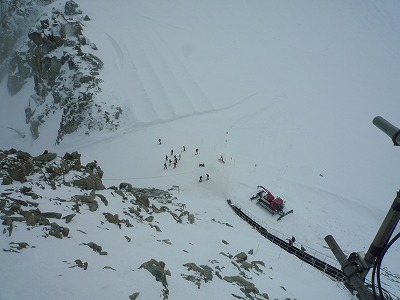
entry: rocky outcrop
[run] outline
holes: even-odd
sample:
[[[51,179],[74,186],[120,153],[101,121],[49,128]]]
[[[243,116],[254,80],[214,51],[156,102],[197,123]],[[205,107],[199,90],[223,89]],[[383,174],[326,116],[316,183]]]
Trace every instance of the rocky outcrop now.
[[[46,151],[41,155],[33,156],[29,153],[11,149],[7,151],[0,151],[0,168],[4,176],[9,176],[10,165],[31,161],[33,165],[33,172],[25,177],[27,182],[23,184],[17,183],[6,187],[0,194],[0,221],[4,237],[18,241],[19,234],[25,229],[35,235],[34,241],[43,238],[51,239],[60,246],[80,247],[80,251],[65,251],[66,260],[61,262],[71,268],[77,267],[88,270],[88,262],[76,258],[76,252],[88,254],[86,259],[90,259],[91,268],[97,272],[120,272],[119,268],[104,266],[104,259],[113,259],[120,248],[127,247],[134,249],[142,249],[143,241],[156,242],[171,248],[179,244],[175,255],[179,256],[182,249],[188,259],[180,262],[179,273],[174,275],[172,285],[168,276],[172,276],[164,261],[146,258],[139,267],[140,271],[129,269],[142,275],[150,275],[149,279],[158,283],[140,286],[140,293],[146,294],[158,284],[160,290],[154,291],[164,299],[168,299],[171,287],[176,288],[179,280],[190,281],[199,289],[216,282],[229,293],[225,298],[248,299],[268,299],[268,295],[259,291],[252,281],[254,277],[264,274],[265,266],[262,261],[251,261],[254,250],[238,251],[232,254],[219,253],[220,257],[197,257],[195,247],[198,242],[195,236],[190,237],[187,250],[182,248],[179,238],[168,236],[178,226],[182,226],[182,232],[190,232],[193,214],[188,211],[185,204],[173,201],[173,195],[163,190],[148,188],[134,188],[131,184],[123,183],[102,191],[82,191],[72,186],[75,178],[88,176],[100,165],[91,163],[82,165],[79,152],[66,153],[62,156]],[[3,251],[10,252],[28,251],[34,247],[22,241],[2,245]],[[217,250],[219,246],[228,251],[233,249],[226,240],[209,245]],[[139,292],[128,291],[125,298],[139,299]],[[118,244],[118,238],[107,239],[111,234],[124,240],[124,245]],[[93,250],[97,255],[108,256],[101,259],[93,259]],[[57,189],[64,184],[66,188],[53,192],[48,187]],[[212,219],[216,226],[229,225]],[[151,233],[143,228],[148,226],[155,230]],[[149,237],[144,240],[136,237],[144,234]],[[57,198],[56,194],[62,194],[65,199]],[[172,217],[175,221],[163,223]],[[138,253],[121,249],[125,253]],[[128,259],[125,264],[129,265],[133,262]],[[168,223],[160,235],[161,228]],[[105,234],[103,239],[100,230]],[[200,216],[197,222],[201,222]]]
[[[77,266],[85,270],[87,270],[88,266],[88,262],[84,262],[80,259],[76,259],[75,262],[76,265],[71,267],[75,267]]]
[[[140,293],[138,292],[131,294],[129,297],[130,300],[136,300]]]
[[[50,226],[49,235],[50,235],[55,237],[61,239],[64,237],[68,237],[69,233],[69,229],[66,227],[61,226],[54,222],[50,224],[51,228]]]
[[[83,245],[85,245],[92,249],[95,252],[99,253],[101,255],[105,255],[109,254],[105,251],[103,251],[102,246],[99,245],[93,242],[88,242],[90,243],[83,243]]]
[[[71,16],[74,15],[82,14],[82,11],[78,9],[78,5],[73,1],[70,0],[65,3],[65,9],[64,7],[65,13],[65,15]]]
[[[34,157],[34,160],[44,162],[49,162],[54,160],[57,156],[57,154],[55,153],[44,153],[44,154]]]
[[[196,274],[192,275],[188,275],[182,274],[181,276],[187,280],[192,282],[197,285],[199,289],[201,285],[201,281],[206,283],[213,280],[213,269],[210,267],[206,265],[202,265],[198,266],[194,263],[187,263],[183,265],[184,266],[189,270],[187,271],[192,271]]]
[[[246,296],[251,297],[251,294],[255,295],[259,294],[259,291],[252,282],[249,281],[240,276],[225,276],[223,279],[228,282],[237,284],[238,286],[239,284],[241,290]]]
[[[83,127],[87,135],[92,130],[116,130],[119,125],[119,118],[122,112],[121,107],[105,107],[103,103],[96,103],[95,97],[101,90],[100,85],[102,81],[99,76],[104,63],[92,53],[97,48],[83,33],[84,23],[91,19],[87,16],[83,16],[82,12],[74,1],[70,0],[66,2],[63,10],[54,8],[51,14],[42,16],[27,34],[28,40],[11,55],[8,62],[8,79],[7,83],[9,94],[14,95],[20,91],[29,78],[33,77],[34,85],[34,94],[30,97],[28,105],[25,109],[26,123],[29,124],[31,135],[35,140],[39,137],[42,125],[57,111],[62,110],[61,118],[54,143],[60,143],[65,136]]]
[[[40,179],[51,184],[54,188],[61,182],[66,183],[64,176],[73,170],[82,172],[80,179],[73,179],[67,184],[77,186],[85,190],[101,190],[105,188],[101,179],[103,172],[99,166],[93,169],[84,168],[80,161],[80,154],[76,152],[71,153],[66,153],[63,158],[57,157],[57,153],[50,153],[46,150],[40,155],[33,157],[28,153],[11,149],[6,151],[0,151],[0,169],[3,179],[2,184],[9,185],[13,183],[13,181],[26,182],[28,176],[35,172],[40,173]],[[95,195],[90,196],[92,200],[86,203],[92,209],[96,210],[98,205],[94,199]],[[32,194],[31,197],[36,197],[37,195]],[[107,201],[105,198],[101,201]]]
[[[62,158],[66,161],[68,161],[71,168],[76,171],[80,171],[82,167],[82,165],[80,159],[81,156],[77,151],[70,153],[65,153],[64,157]]]
[[[101,190],[105,188],[99,175],[97,174],[91,173],[93,174],[90,174],[84,178],[77,180],[74,181],[74,185],[79,187],[85,190]]]
[[[17,47],[17,43],[27,30],[35,24],[44,6],[54,2],[53,0],[33,0],[29,1],[17,0],[2,0],[0,3],[0,66],[0,83],[8,71],[7,68],[7,64],[3,64],[3,63]],[[10,75],[8,84],[11,95],[12,94],[19,90],[25,82],[26,78],[31,74],[31,70],[19,62],[15,62],[18,66],[18,72],[14,72]]]
[[[71,201],[73,201],[79,205],[86,204],[89,208],[90,211],[96,211],[98,208],[98,203],[95,199],[95,196],[91,194],[92,195],[76,195],[72,197]]]
[[[31,175],[34,169],[34,164],[32,160],[30,155],[25,152],[19,151],[14,151],[12,148],[11,150],[2,152],[3,159],[0,161],[3,178],[3,184],[11,184],[13,181],[26,182],[26,176]]]
[[[163,291],[163,299],[168,299],[169,290],[168,289],[167,276],[171,276],[171,274],[169,270],[165,270],[165,263],[162,261],[158,261],[154,259],[152,259],[140,265],[139,269],[143,268],[147,270],[155,277],[156,281],[157,281],[161,282],[164,288]]]

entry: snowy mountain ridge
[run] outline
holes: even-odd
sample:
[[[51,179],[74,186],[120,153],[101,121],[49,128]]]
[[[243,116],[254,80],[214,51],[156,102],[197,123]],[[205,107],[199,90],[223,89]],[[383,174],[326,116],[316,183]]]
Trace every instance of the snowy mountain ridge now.
[[[83,14],[74,1],[66,1],[62,10],[54,7],[47,13],[41,16],[38,22],[30,30],[25,41],[3,64],[8,63],[9,74],[7,80],[8,93],[12,96],[20,92],[24,85],[33,80],[34,84],[34,94],[30,95],[25,111],[25,121],[29,126],[29,133],[21,133],[22,137],[27,135],[36,141],[39,137],[42,129],[49,120],[59,122],[58,128],[52,128],[53,144],[59,144],[66,135],[76,132],[80,128],[84,128],[86,135],[92,130],[116,130],[119,125],[118,119],[122,112],[121,108],[103,103],[96,103],[94,98],[101,91],[100,84],[102,80],[99,75],[104,63],[95,55],[97,49],[95,44],[90,42],[84,35],[84,24],[90,20],[89,16]],[[46,8],[50,8],[51,0]]]
[[[15,180],[9,186],[8,170],[3,169],[2,204],[15,209],[15,219],[22,220],[24,214],[35,220],[35,208],[22,205],[39,205],[51,223],[70,229],[62,239],[46,234],[57,231],[57,226],[32,227],[24,221],[13,221],[12,235],[8,236],[9,225],[3,225],[0,260],[5,269],[0,281],[0,298],[19,299],[29,297],[73,299],[87,298],[110,299],[200,298],[262,298],[265,293],[272,299],[347,299],[352,297],[335,282],[270,242],[235,214],[226,202],[228,198],[285,237],[295,236],[298,243],[332,257],[323,238],[332,234],[348,256],[355,251],[367,251],[399,186],[396,166],[400,163],[398,150],[370,121],[379,114],[398,126],[400,83],[399,2],[390,0],[379,4],[375,0],[322,2],[211,0],[197,1],[121,0],[117,2],[81,0],[74,2],[62,0],[34,8],[46,13],[30,32],[32,49],[52,49],[31,62],[40,76],[25,78],[33,69],[25,69],[25,55],[14,60],[11,76],[0,81],[0,150],[15,148],[38,157],[47,149],[49,153],[79,152],[83,162],[97,160],[104,174],[99,185],[98,177],[83,181],[86,186],[98,183],[94,192],[71,186],[56,186],[46,181],[53,176],[70,179],[64,171],[71,167],[58,156],[38,175],[24,175],[33,165],[14,163]],[[280,221],[250,199],[259,184],[267,187],[274,195],[282,197],[294,212]],[[174,198],[165,212],[156,213],[165,205],[148,196],[155,209],[142,209],[134,193],[125,191],[131,186],[139,189],[169,191]],[[399,245],[395,243],[384,259],[384,287],[398,295]],[[223,279],[236,276],[252,283],[247,286],[241,279],[232,284]],[[75,213],[78,206],[82,209],[68,224],[61,218]],[[115,215],[132,225],[109,223]],[[17,87],[19,83],[25,83],[11,96],[8,86]],[[248,255],[242,264],[237,261],[239,252]],[[167,161],[175,159],[170,150],[180,159],[175,167]],[[72,15],[65,14],[66,2],[71,4]],[[32,199],[29,188],[44,198]],[[207,174],[211,179],[199,183],[199,177]],[[60,40],[63,25],[68,39]],[[88,102],[78,96],[87,91]],[[78,111],[81,101],[88,110]],[[161,275],[157,282],[150,270]],[[189,214],[194,215],[194,223],[190,225]],[[222,154],[225,165],[217,160]],[[5,1],[10,4],[29,2]],[[143,220],[153,216],[152,222]]]

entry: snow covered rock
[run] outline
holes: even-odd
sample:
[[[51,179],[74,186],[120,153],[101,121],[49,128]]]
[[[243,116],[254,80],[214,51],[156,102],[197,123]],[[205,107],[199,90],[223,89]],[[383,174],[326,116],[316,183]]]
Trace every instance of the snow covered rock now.
[[[139,268],[139,270],[143,268],[147,270],[155,277],[156,281],[157,281],[161,282],[164,288],[163,291],[163,299],[168,299],[169,290],[168,289],[167,276],[171,276],[171,272],[167,269],[166,271],[165,267],[165,263],[162,261],[158,261],[154,259],[150,259],[150,260],[142,264]]]
[[[90,174],[84,178],[79,179],[74,181],[74,185],[80,187],[85,190],[101,190],[105,188],[102,182],[101,177],[97,174],[91,173],[93,174]]]
[[[6,64],[2,64],[5,59],[10,55],[17,45],[16,44],[25,33],[27,29],[35,23],[42,9],[43,5],[47,5],[55,1],[49,0],[45,1],[41,0],[33,0],[29,1],[25,0],[2,0],[0,3],[0,41],[1,39],[0,48],[0,82],[7,71]],[[13,77],[12,76],[12,81],[19,80]]]
[[[35,140],[40,136],[42,127],[49,119],[60,111],[61,115],[58,129],[54,127],[56,139],[54,143],[59,144],[66,135],[76,132],[80,127],[87,135],[93,130],[116,130],[119,125],[119,118],[123,110],[117,106],[105,107],[104,103],[95,103],[95,97],[101,90],[100,84],[102,80],[99,76],[104,63],[93,53],[97,48],[84,34],[85,22],[91,19],[87,16],[83,17],[82,12],[74,1],[67,1],[63,11],[54,8],[50,14],[43,14],[27,34],[28,39],[11,55],[8,61],[8,78],[7,85],[10,95],[17,95],[32,76],[34,80],[34,91],[25,110],[26,123],[29,124],[31,135]]]
[[[78,9],[78,4],[71,0],[70,0],[66,2],[65,7],[65,14],[68,15],[73,15],[82,14],[82,11]]]

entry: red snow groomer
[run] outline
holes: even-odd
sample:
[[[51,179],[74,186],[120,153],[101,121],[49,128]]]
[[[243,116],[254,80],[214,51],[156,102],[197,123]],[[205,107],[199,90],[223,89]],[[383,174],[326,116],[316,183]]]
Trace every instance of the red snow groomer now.
[[[278,214],[279,216],[278,221],[282,218],[288,214],[293,213],[293,210],[292,210],[285,212],[285,203],[282,198],[278,197],[275,198],[271,192],[264,187],[259,185],[256,189],[260,189],[255,195],[251,197],[251,200],[257,200],[257,204],[258,204],[269,211],[272,215]]]

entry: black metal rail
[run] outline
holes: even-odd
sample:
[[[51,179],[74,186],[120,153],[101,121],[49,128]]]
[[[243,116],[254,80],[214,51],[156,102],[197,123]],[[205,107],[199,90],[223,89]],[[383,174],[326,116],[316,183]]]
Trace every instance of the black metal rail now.
[[[271,233],[265,228],[255,220],[254,220],[243,211],[242,209],[238,207],[229,200],[227,200],[229,204],[235,213],[248,223],[254,228],[262,235],[269,240],[280,247],[284,250],[296,256],[303,261],[326,274],[332,278],[338,281],[343,281],[345,278],[345,274],[341,270],[336,268],[328,263],[300,249],[293,245],[289,245],[288,241],[282,239],[276,236]]]

